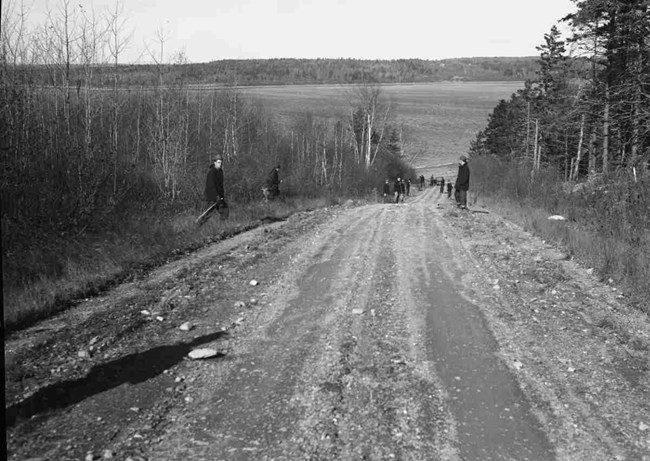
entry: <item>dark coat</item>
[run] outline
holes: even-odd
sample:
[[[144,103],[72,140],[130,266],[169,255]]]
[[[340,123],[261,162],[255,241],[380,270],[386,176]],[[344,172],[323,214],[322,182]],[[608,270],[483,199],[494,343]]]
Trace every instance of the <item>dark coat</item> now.
[[[279,177],[279,173],[277,168],[273,168],[269,176],[268,182],[268,186],[273,187],[278,187],[280,183]]]
[[[220,198],[225,198],[224,185],[224,180],[223,169],[217,169],[213,164],[210,165],[206,180],[205,193],[205,197],[207,201],[212,202],[217,202]]]
[[[400,181],[396,180],[395,179],[394,186],[394,193],[402,193],[402,186]]]
[[[462,190],[466,191],[469,190],[470,178],[470,171],[467,162],[465,162],[459,166],[458,174],[455,185],[456,190]]]
[[[384,183],[383,186],[383,194],[388,195],[390,195],[390,185],[388,183]]]

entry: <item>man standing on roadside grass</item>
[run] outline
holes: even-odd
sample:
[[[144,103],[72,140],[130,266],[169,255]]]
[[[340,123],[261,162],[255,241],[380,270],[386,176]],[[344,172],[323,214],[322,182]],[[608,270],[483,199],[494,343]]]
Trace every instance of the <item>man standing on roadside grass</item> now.
[[[217,158],[210,166],[207,174],[205,190],[205,197],[207,201],[213,204],[215,209],[221,214],[222,219],[224,219],[228,216],[226,212],[228,207],[225,201],[224,180],[224,175],[222,167],[223,162],[221,158]]]
[[[468,165],[466,156],[462,155],[459,160],[459,168],[457,178],[455,184],[457,205],[462,209],[467,209],[467,192],[469,188],[470,178],[470,171]]]
[[[269,178],[267,184],[268,185],[271,197],[274,198],[278,197],[280,193],[279,186],[282,181],[279,179],[279,175],[280,165],[274,167],[269,175]]]

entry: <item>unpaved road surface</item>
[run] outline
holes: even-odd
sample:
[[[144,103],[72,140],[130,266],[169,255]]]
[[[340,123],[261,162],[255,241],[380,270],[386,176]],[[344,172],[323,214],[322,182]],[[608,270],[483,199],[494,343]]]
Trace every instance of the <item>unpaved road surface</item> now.
[[[460,211],[434,187],[425,189],[403,203],[336,207],[298,214],[283,222],[266,225],[195,252],[5,340],[8,459],[98,459],[104,456],[122,460],[315,459],[434,460],[650,460],[649,318],[626,304],[625,296],[559,251],[488,210]],[[186,354],[199,346],[218,350],[217,357],[191,361]],[[192,323],[189,332],[178,327],[185,322]]]

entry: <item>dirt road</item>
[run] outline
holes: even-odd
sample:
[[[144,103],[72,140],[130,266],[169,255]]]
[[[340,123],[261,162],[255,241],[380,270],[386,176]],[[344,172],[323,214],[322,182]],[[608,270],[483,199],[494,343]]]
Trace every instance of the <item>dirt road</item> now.
[[[49,321],[15,335],[5,342],[9,458],[81,459],[111,454],[115,459],[180,460],[246,459],[563,460],[650,460],[650,321],[627,304],[624,295],[596,278],[564,254],[494,214],[459,211],[435,188],[428,188],[404,203],[338,207],[299,214],[284,222],[261,227],[186,256]],[[219,355],[208,360],[188,360],[187,353],[195,347],[214,347]],[[178,329],[183,322],[192,322],[189,332]]]

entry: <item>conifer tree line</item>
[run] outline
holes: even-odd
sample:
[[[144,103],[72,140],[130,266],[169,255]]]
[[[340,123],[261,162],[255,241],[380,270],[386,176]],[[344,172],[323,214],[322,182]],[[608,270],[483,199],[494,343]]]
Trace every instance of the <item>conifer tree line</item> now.
[[[572,35],[564,41],[557,27],[553,26],[540,46],[539,69],[535,78],[526,81],[524,88],[513,94],[509,100],[501,100],[489,117],[486,128],[479,132],[470,149],[474,155],[489,155],[531,163],[533,172],[545,164],[561,170],[567,180],[576,180],[629,168],[647,168],[650,160],[650,2],[646,0],[574,0],[576,11],[561,20],[571,25]],[[578,68],[568,65],[576,59],[582,63]]]
[[[174,67],[187,62],[182,52],[169,57],[164,32],[160,32],[148,53],[153,63],[149,78],[157,84],[123,88],[121,60],[129,40],[120,4],[100,14],[80,8],[74,1],[60,0],[41,27],[28,29],[24,4],[13,2],[2,2],[0,125],[2,219],[4,236],[25,230],[34,231],[79,232],[117,209],[133,211],[153,203],[169,206],[202,206],[204,180],[208,165],[217,157],[224,157],[228,195],[242,201],[261,198],[260,189],[273,166],[280,163],[287,193],[359,192],[370,189],[390,171],[406,172],[398,129],[391,121],[392,110],[378,87],[364,86],[350,92],[350,114],[333,123],[307,115],[282,123],[258,103],[245,98],[233,88],[194,91],[172,73]],[[44,87],[29,70],[45,71],[51,84]],[[110,72],[111,87],[95,85]]]

